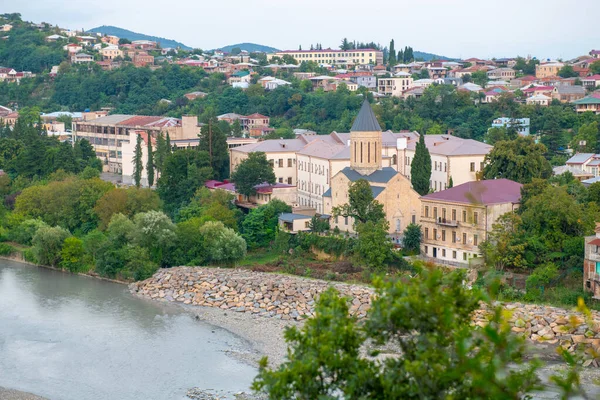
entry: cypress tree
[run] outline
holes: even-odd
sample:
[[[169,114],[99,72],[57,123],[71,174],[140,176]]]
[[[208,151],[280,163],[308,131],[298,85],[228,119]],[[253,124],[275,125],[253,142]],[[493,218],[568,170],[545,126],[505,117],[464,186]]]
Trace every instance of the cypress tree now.
[[[448,184],[448,189],[453,187],[453,181],[452,176],[450,176]]]
[[[155,154],[155,164],[157,172],[159,173],[162,171],[167,152],[166,149],[166,144],[165,139],[161,131],[157,137],[157,146]]]
[[[424,134],[420,134],[419,142],[416,146],[415,155],[411,165],[411,181],[414,189],[422,196],[428,194],[430,189],[431,169],[431,157],[425,143]]]
[[[396,53],[394,45],[394,39],[390,40],[389,55],[388,61],[390,66],[393,67],[396,63]]]
[[[405,62],[404,57],[404,52],[401,48],[398,52],[397,60],[399,63],[403,63]]]
[[[134,157],[132,161],[134,165],[133,175],[135,186],[139,188],[141,184],[141,180],[143,167],[142,152],[141,144],[142,140],[141,136],[138,133],[137,140],[135,150]]]
[[[170,136],[168,132],[167,131],[166,140],[166,154],[170,154],[172,152]]]
[[[148,137],[148,146],[147,150],[148,150],[147,162],[146,166],[147,172],[148,186],[151,187],[154,185],[154,155],[150,134]]]

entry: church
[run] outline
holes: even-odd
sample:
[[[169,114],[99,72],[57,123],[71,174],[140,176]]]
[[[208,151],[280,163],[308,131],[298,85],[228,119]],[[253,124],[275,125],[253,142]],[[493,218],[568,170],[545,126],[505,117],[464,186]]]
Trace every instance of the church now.
[[[382,204],[389,224],[389,233],[393,236],[399,238],[410,223],[418,223],[421,205],[420,196],[412,187],[410,180],[391,167],[383,167],[382,146],[382,130],[368,101],[365,100],[352,126],[350,133],[350,166],[343,169],[332,177],[330,189],[323,194],[323,209],[325,214],[331,214],[334,207],[348,203],[349,199],[348,192],[349,184],[363,178],[369,182],[375,200]],[[354,232],[353,227],[354,221],[350,218],[339,217],[331,219],[331,229],[336,227],[343,231]]]

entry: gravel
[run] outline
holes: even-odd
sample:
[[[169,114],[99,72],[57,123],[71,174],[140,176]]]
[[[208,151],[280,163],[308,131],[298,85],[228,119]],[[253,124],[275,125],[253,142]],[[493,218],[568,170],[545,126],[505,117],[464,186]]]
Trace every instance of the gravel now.
[[[3,400],[46,400],[46,399],[36,395],[11,389],[8,389],[0,387],[0,399]]]

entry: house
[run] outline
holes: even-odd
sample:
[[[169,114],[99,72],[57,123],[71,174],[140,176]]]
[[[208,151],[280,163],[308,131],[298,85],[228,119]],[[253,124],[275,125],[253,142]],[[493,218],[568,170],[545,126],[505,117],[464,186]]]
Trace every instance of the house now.
[[[10,108],[3,106],[0,105],[0,119],[4,117],[5,117],[13,112]]]
[[[13,25],[9,24],[5,24],[1,26],[0,27],[0,31],[7,32],[11,31],[13,27]]]
[[[378,93],[383,95],[395,97],[400,97],[402,93],[412,87],[413,83],[413,78],[410,75],[406,76],[387,78],[380,78],[377,83],[378,87]]]
[[[476,93],[483,92],[483,88],[481,86],[471,82],[469,82],[462,85],[458,86],[457,90],[461,91],[466,92]]]
[[[585,237],[584,262],[583,269],[583,286],[585,291],[592,293],[592,298],[596,300],[600,299],[600,224],[596,223],[595,234],[596,235]]]
[[[248,196],[241,194],[236,191],[235,183],[230,182],[226,180],[222,182],[214,180],[205,181],[205,186],[210,190],[224,190],[234,195],[236,205],[245,208],[256,208],[257,206],[264,205],[275,199],[280,200],[292,206],[296,203],[295,197],[296,195],[294,186],[280,183],[271,184],[265,183],[254,186],[256,192],[254,195]]]
[[[573,85],[560,85],[553,88],[552,94],[552,98],[558,100],[562,103],[570,103],[576,100],[579,100],[585,97],[586,91],[583,86]]]
[[[80,44],[70,43],[64,46],[63,45],[63,49],[67,51],[70,54],[74,54],[79,52],[82,51],[83,47]]]
[[[71,57],[71,63],[74,64],[80,64],[93,62],[93,58],[91,55],[84,53],[78,53],[72,56]]]
[[[418,87],[425,88],[432,85],[432,84],[436,82],[432,79],[420,79],[412,81],[411,89],[412,88]]]
[[[589,53],[589,54],[592,58],[599,59],[600,57],[600,50],[591,50]]]
[[[274,90],[278,88],[280,86],[286,86],[291,85],[291,83],[281,79],[275,78],[265,82],[264,86],[266,90]]]
[[[389,232],[397,241],[401,240],[405,228],[411,223],[416,223],[420,207],[419,194],[415,192],[409,179],[401,174],[393,168],[384,166],[382,160],[382,154],[383,138],[381,129],[369,102],[365,100],[351,128],[349,149],[350,157],[350,166],[343,169],[332,177],[330,191],[323,196],[323,208],[326,214],[332,214],[333,209],[348,202],[348,190],[351,183],[363,179],[368,182],[374,199],[382,205],[389,227]],[[337,217],[332,220],[331,227],[349,232],[354,232],[354,220],[350,217]]]
[[[478,246],[484,241],[499,217],[518,208],[521,196],[522,184],[506,179],[472,181],[438,192],[429,194],[421,197],[420,223],[422,228],[422,239],[421,249],[423,255],[436,261],[461,265],[469,265],[472,259],[480,257],[481,253]]]
[[[277,52],[267,57],[269,61],[275,56],[281,58],[287,55],[292,57],[299,64],[306,61],[312,61],[318,64],[343,65],[364,65],[366,64],[379,65],[383,63],[383,52],[375,49],[366,49],[344,50],[332,49],[331,48],[320,50],[288,50]]]
[[[280,230],[290,233],[295,234],[302,231],[310,231],[311,229],[310,224],[313,216],[311,215],[296,213],[284,213],[280,214],[279,219],[279,224]],[[329,216],[324,216],[320,215],[316,217],[326,220],[329,219]]]
[[[596,74],[591,76],[585,77],[580,79],[581,81],[582,86],[586,89],[595,90],[599,85],[600,87],[600,74]]]
[[[407,99],[411,97],[417,99],[423,96],[425,89],[424,87],[414,87],[407,90],[402,94],[402,98],[406,100]]]
[[[595,177],[600,175],[600,154],[588,153],[577,153],[565,162],[565,167],[572,169],[568,171],[582,178],[580,180],[589,178],[590,177]],[[576,170],[583,171],[580,173]],[[580,143],[583,145],[584,143]]]
[[[565,165],[561,166],[557,166],[553,167],[553,175],[557,176],[569,172],[574,178],[583,183],[597,176],[593,174],[576,167]],[[598,162],[596,159],[595,165],[596,173],[598,168]]]
[[[48,42],[55,42],[61,40],[66,40],[67,38],[67,37],[56,34],[52,34],[54,35],[47,36],[45,40]]]
[[[501,94],[501,92],[495,91],[487,91],[489,92],[485,92],[485,97],[483,97],[482,102],[483,103],[491,103],[498,100],[498,98]]]
[[[325,91],[332,91],[336,89],[336,85],[333,83],[341,79],[332,76],[320,75],[320,76],[316,76],[309,78],[312,83],[314,89],[322,89]]]
[[[543,106],[547,106],[551,103],[552,99],[551,97],[542,94],[538,94],[527,98],[526,100],[526,104],[531,105]]]
[[[132,58],[133,62],[133,64],[137,67],[142,67],[155,64],[154,63],[154,56],[150,55],[146,52],[142,51],[143,52],[136,52]]]
[[[595,92],[587,96],[578,100],[573,101],[572,104],[574,104],[576,108],[576,112],[581,113],[590,111],[596,114],[600,114],[600,92]]]
[[[120,50],[118,46],[111,45],[100,49],[99,52],[102,56],[103,60],[107,60],[111,61],[116,58],[118,57],[123,58],[123,51]]]
[[[134,46],[134,47],[139,49],[146,50],[152,50],[156,49],[157,45],[156,42],[147,40],[135,40],[130,43]]]
[[[487,72],[488,79],[495,80],[510,80],[515,78],[516,72],[516,71],[511,68],[497,68]]]
[[[251,80],[252,77],[250,71],[246,70],[240,70],[242,71],[237,71],[232,74],[228,79],[228,84],[232,85],[233,86],[235,82],[236,83],[245,83],[249,84]]]
[[[514,87],[523,87],[531,85],[536,82],[537,82],[537,78],[535,76],[527,75],[529,76],[524,76],[519,78],[515,78],[510,80],[510,85]]]
[[[558,72],[563,68],[565,64],[558,62],[550,62],[548,63],[540,64],[536,65],[536,71],[535,75],[537,79],[541,78],[554,77],[558,76]]]
[[[241,120],[242,124],[242,129],[248,131],[251,137],[258,137],[262,136],[263,130],[262,128],[269,128],[270,118],[259,113],[255,113],[250,115],[246,116]]]
[[[496,128],[515,128],[520,135],[524,136],[528,136],[530,133],[530,118],[523,118],[519,119],[504,117],[500,117],[502,118],[497,118],[493,120],[491,127]]]
[[[316,76],[316,73],[314,72],[294,72],[293,75],[295,77],[299,80],[305,80],[310,78],[311,77]]]
[[[184,95],[188,100],[192,101],[196,99],[197,98],[203,98],[207,96],[207,93],[199,91],[194,91],[196,92],[191,92]]]
[[[525,97],[530,97],[536,95],[543,95],[551,97],[554,90],[554,86],[532,86],[522,90],[522,94],[523,93]]]
[[[111,45],[118,46],[119,44],[120,38],[116,36],[110,35],[106,35],[101,38],[101,42]]]

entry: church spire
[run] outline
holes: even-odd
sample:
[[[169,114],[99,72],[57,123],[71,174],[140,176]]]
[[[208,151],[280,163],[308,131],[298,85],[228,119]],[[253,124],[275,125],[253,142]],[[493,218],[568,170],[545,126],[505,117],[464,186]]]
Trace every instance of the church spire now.
[[[351,128],[351,132],[371,132],[382,131],[380,126],[374,113],[367,99],[365,99],[357,116]]]
[[[359,173],[363,175],[369,175],[382,167],[382,130],[372,109],[368,101],[365,99],[350,131],[350,154],[351,168]]]

